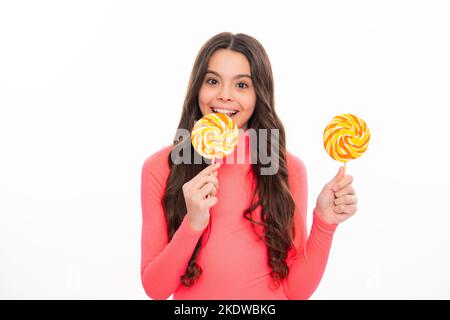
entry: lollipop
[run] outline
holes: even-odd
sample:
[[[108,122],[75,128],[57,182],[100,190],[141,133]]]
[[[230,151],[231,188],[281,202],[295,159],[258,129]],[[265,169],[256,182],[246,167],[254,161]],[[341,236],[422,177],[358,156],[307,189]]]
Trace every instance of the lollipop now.
[[[222,158],[232,153],[234,150],[238,142],[238,128],[234,121],[226,115],[221,113],[211,113],[206,115],[196,122],[193,128],[191,135],[192,145],[197,152],[205,158],[212,159],[212,163],[214,163],[215,158]]]
[[[369,129],[363,120],[352,114],[342,114],[337,116],[336,116],[329,122],[324,131],[323,139],[325,148],[328,154],[334,159],[338,161],[343,162],[345,166],[348,161],[359,157],[367,150],[370,139],[370,134]]]

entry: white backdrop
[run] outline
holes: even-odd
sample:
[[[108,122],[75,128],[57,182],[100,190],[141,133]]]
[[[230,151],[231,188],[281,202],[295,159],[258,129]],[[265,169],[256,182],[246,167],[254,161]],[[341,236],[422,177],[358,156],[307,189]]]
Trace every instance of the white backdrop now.
[[[322,145],[322,131],[333,115],[350,112],[362,117],[371,128],[371,141],[368,151],[359,159],[349,163],[347,172],[353,176],[359,201],[357,214],[337,228],[325,276],[311,299],[450,299],[449,168],[448,120],[450,103],[450,3],[445,1],[312,1],[273,2],[228,0],[220,2],[202,1],[65,1],[0,1],[0,299],[148,299],[140,283],[140,234],[141,230],[140,177],[143,160],[172,141],[177,126],[190,72],[197,52],[207,39],[222,31],[251,34],[262,43],[270,57],[275,78],[276,108],[286,128],[288,149],[306,163],[309,182],[309,225],[317,194],[338,170],[339,165],[326,154]]]

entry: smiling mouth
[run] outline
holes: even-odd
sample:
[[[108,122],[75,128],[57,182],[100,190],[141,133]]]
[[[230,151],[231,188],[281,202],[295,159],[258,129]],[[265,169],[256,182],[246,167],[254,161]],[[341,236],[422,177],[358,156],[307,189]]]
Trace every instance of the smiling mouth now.
[[[234,117],[239,111],[235,110],[231,110],[218,108],[211,108],[214,113],[221,113],[226,115],[230,117]]]

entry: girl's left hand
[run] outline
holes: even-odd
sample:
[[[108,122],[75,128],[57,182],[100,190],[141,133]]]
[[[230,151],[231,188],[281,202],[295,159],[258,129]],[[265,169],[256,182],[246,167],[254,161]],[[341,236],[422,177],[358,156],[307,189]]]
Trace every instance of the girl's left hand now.
[[[353,179],[351,175],[345,175],[345,167],[341,166],[337,175],[328,183],[324,187],[317,199],[316,205],[317,213],[324,221],[330,224],[338,224],[344,221],[356,213],[357,209],[356,203],[358,202],[352,185]]]

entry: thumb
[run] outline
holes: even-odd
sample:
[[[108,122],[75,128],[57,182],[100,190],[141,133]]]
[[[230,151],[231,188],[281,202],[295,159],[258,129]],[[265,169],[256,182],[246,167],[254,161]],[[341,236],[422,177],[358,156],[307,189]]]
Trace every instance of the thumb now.
[[[345,166],[340,166],[339,170],[335,177],[328,183],[327,187],[331,189],[334,185],[336,183],[342,179],[344,177],[345,173]]]

